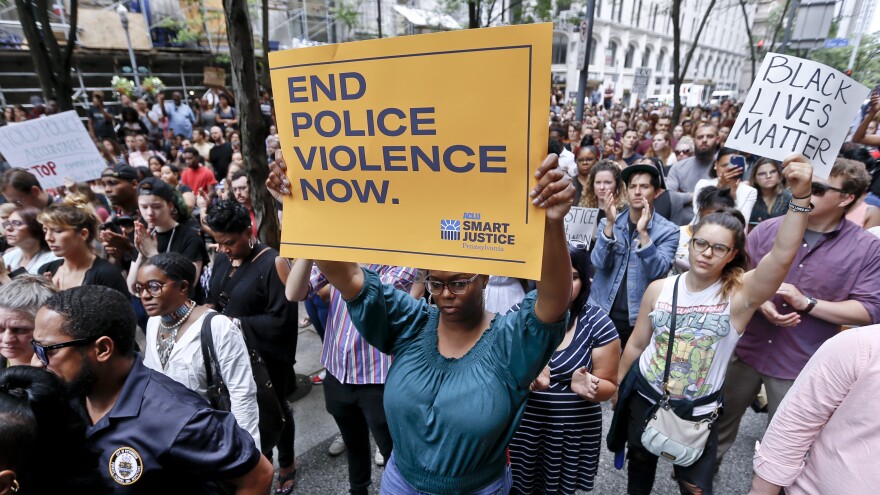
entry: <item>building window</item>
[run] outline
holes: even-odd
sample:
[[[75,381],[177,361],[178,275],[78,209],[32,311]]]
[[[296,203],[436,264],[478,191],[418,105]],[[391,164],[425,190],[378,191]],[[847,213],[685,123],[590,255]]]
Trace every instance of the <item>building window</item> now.
[[[589,64],[593,65],[594,63],[595,65],[595,56],[597,48],[598,42],[595,38],[592,38],[590,49]]]
[[[656,63],[656,70],[658,74],[663,73],[664,69],[664,60],[666,56],[665,51],[661,50],[658,55]]]
[[[567,36],[563,33],[554,33],[553,37],[552,54],[552,64],[566,64],[568,48],[567,45]]]
[[[646,47],[642,57],[641,65],[639,66],[644,67],[649,67],[650,59],[650,58],[652,51],[650,47]]]
[[[624,66],[626,68],[632,68],[634,62],[636,46],[631,44],[628,47],[625,55]]]
[[[612,67],[616,66],[617,43],[614,41],[609,41],[606,47],[605,56],[605,66]]]

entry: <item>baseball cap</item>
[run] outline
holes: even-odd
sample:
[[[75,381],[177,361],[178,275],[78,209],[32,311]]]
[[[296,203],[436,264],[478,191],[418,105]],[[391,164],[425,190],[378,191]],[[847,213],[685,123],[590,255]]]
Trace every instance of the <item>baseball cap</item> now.
[[[132,181],[138,179],[137,171],[131,166],[123,164],[117,164],[104,170],[101,175],[101,177],[112,177],[124,180]]]
[[[138,184],[138,195],[152,195],[157,196],[169,202],[174,202],[176,194],[174,189],[169,185],[160,179],[153,177],[146,178]]]
[[[634,174],[643,173],[647,173],[658,179],[663,180],[658,169],[652,165],[644,164],[634,164],[623,169],[620,174],[621,178],[625,184],[628,184],[630,177]]]

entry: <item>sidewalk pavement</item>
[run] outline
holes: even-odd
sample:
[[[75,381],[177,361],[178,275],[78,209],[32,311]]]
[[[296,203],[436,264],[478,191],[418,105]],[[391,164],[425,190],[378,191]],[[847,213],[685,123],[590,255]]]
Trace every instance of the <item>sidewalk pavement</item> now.
[[[327,453],[327,449],[338,431],[332,417],[327,413],[324,404],[323,389],[321,385],[312,387],[308,395],[293,404],[296,432],[295,450],[298,464],[297,486],[293,493],[308,495],[344,495],[348,493],[348,477],[346,456],[330,457]],[[714,492],[718,495],[739,495],[747,493],[750,487],[752,472],[752,457],[756,440],[760,439],[766,427],[767,416],[749,411],[745,416],[736,442],[727,455],[719,473],[715,479]],[[313,328],[309,327],[299,330],[296,372],[310,376],[323,369],[320,362],[321,342]],[[613,465],[613,456],[603,447],[600,457],[599,469],[592,494],[622,494],[626,492],[626,470],[616,470]],[[670,464],[661,460],[658,466],[657,476],[653,493],[660,495],[676,495],[680,492],[671,477],[672,469]],[[383,468],[374,466],[372,493],[377,493]],[[606,433],[611,419],[610,407],[606,402],[603,406],[603,427]],[[305,311],[301,308],[300,315],[305,315]]]

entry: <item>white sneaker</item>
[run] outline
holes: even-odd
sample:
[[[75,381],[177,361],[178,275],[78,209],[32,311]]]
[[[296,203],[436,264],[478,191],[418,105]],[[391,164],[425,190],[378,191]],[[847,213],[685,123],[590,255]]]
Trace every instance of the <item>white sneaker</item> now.
[[[377,466],[384,466],[385,464],[385,459],[381,453],[381,452],[377,447],[377,450],[374,457],[374,461]]]
[[[345,452],[346,448],[345,444],[341,436],[342,435],[337,435],[333,442],[331,444],[328,449],[328,455],[335,457]]]

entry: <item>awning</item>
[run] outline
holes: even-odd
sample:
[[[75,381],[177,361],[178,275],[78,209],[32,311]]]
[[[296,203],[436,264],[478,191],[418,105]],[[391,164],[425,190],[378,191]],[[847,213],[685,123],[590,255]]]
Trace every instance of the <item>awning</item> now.
[[[433,12],[401,5],[393,5],[393,8],[408,21],[414,25],[420,27],[428,27],[439,28],[449,30],[455,30],[462,29],[458,22],[450,16],[445,14],[440,14]]]

